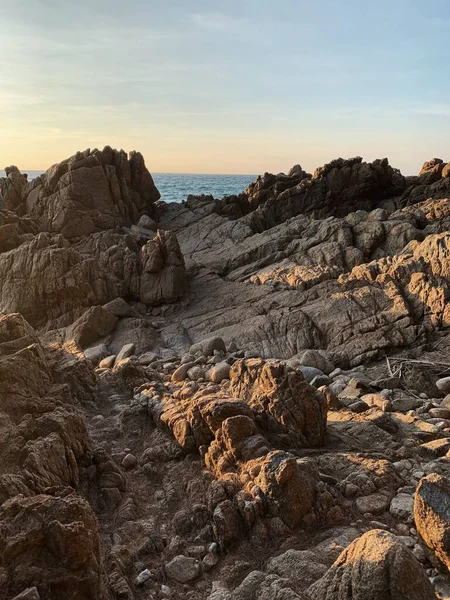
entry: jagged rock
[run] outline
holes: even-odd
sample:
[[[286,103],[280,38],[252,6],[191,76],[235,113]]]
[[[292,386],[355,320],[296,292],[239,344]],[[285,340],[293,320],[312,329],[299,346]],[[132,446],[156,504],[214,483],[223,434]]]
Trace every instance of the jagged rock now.
[[[393,534],[380,530],[373,530],[354,541],[339,557],[327,573],[309,588],[308,592],[312,600],[349,600],[354,599],[379,600],[383,598],[395,600],[435,600],[434,591],[424,571],[412,553]]]
[[[324,443],[326,428],[326,402],[322,394],[307,384],[300,372],[291,370],[281,362],[267,362],[260,359],[250,359],[243,361],[237,361],[230,370],[230,391],[236,397],[245,399],[253,410],[258,414],[260,419],[267,421],[267,430],[281,433],[290,438],[290,442],[295,445],[318,446]]]
[[[60,233],[67,239],[77,239],[99,230],[112,229],[117,226],[129,226],[138,221],[141,215],[148,212],[152,215],[154,202],[159,199],[159,194],[147,169],[141,153],[131,152],[128,158],[125,152],[105,147],[102,151],[96,150],[80,152],[68,159],[52,167],[44,174],[29,183],[22,191],[22,202],[26,205],[28,214],[35,219],[41,231]]]
[[[69,491],[60,496],[40,495],[28,498],[14,498],[4,503],[0,508],[0,552],[2,556],[2,564],[9,572],[9,590],[18,592],[26,587],[36,587],[42,599],[63,600],[69,596],[81,600],[106,598],[105,590],[103,586],[99,539],[97,529],[97,521],[87,502]]]
[[[117,288],[113,278],[108,274],[103,273],[95,258],[83,255],[76,250],[61,236],[51,236],[46,233],[41,233],[17,248],[3,254],[0,266],[0,310],[7,313],[20,312],[32,326],[42,327],[48,324],[59,326],[69,325],[88,308],[94,305],[103,304],[113,297],[117,296]]]
[[[416,527],[418,532],[424,541],[440,562],[450,570],[450,515],[449,511],[450,503],[450,484],[447,479],[434,473],[421,479],[417,487],[414,502],[414,518]]]
[[[156,306],[160,304],[173,302],[179,298],[185,293],[187,284],[184,260],[176,236],[173,232],[159,230],[155,238],[145,244],[142,250],[142,272],[140,280],[140,299],[145,304]]]

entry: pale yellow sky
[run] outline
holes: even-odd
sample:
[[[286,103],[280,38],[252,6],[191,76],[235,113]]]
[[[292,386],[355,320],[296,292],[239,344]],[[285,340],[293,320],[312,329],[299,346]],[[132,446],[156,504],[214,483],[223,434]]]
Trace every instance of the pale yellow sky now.
[[[67,0],[0,0],[3,27],[0,36],[0,168],[14,163],[22,169],[44,169],[82,149],[107,146],[143,152],[150,172],[254,173],[287,171],[296,162],[309,171],[335,158],[362,155],[367,161],[386,156],[406,174],[416,174],[424,161],[436,156],[450,161],[450,109],[446,74],[449,56],[448,35],[450,27],[448,0],[435,0],[434,13],[440,17],[430,16],[421,0],[380,0],[376,3],[349,0],[343,4],[330,0],[310,2],[287,0],[281,4],[267,1],[169,0],[163,3],[156,0],[93,0],[77,3]]]

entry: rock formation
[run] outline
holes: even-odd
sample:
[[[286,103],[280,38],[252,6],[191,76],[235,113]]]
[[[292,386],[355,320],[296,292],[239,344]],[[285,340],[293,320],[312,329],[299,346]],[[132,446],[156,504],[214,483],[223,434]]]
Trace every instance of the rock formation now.
[[[308,175],[298,164],[286,174],[265,174],[239,195],[222,198],[190,196],[181,204],[159,203],[159,194],[140,154],[106,149],[77,153],[32,181],[10,166],[0,185],[0,600],[119,599],[264,600],[406,600],[450,597],[450,460],[450,311],[450,166],[437,157],[426,163],[417,177],[405,177],[384,159],[365,164],[361,158],[338,159]]]

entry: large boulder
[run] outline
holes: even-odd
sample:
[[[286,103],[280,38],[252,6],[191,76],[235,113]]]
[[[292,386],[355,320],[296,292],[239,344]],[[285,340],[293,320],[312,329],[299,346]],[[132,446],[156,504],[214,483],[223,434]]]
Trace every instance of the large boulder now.
[[[372,530],[360,537],[344,550],[336,561],[323,577],[309,588],[308,592],[312,600],[435,600],[434,590],[424,570],[412,553],[397,537],[383,530]]]
[[[414,517],[417,530],[420,535],[426,544],[441,563],[450,571],[450,481],[440,475],[433,473],[421,479],[417,487],[414,502]]]

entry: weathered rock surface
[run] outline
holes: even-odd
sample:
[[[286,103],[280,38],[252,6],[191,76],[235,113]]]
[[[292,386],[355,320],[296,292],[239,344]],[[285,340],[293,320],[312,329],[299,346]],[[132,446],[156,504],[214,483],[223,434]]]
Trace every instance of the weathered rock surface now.
[[[445,478],[437,474],[432,474],[421,479],[417,488],[414,505],[414,518],[417,530],[426,544],[442,564],[450,571],[450,482]]]
[[[337,160],[309,175],[298,164],[286,175],[265,174],[240,195],[217,200],[210,196],[190,197],[182,204],[157,203],[158,194],[140,155],[106,150],[79,153],[31,183],[13,166],[0,184],[0,598],[86,598],[226,600],[404,599],[435,598],[429,579],[440,593],[447,589],[450,404],[446,395],[450,344],[450,234],[449,165],[436,158],[425,165],[417,178],[405,178],[386,161]]]
[[[434,590],[413,554],[391,534],[380,530],[373,530],[353,542],[340,556],[328,572],[317,582],[310,587],[308,591],[312,600],[380,600],[384,599],[401,600],[435,600]]]

